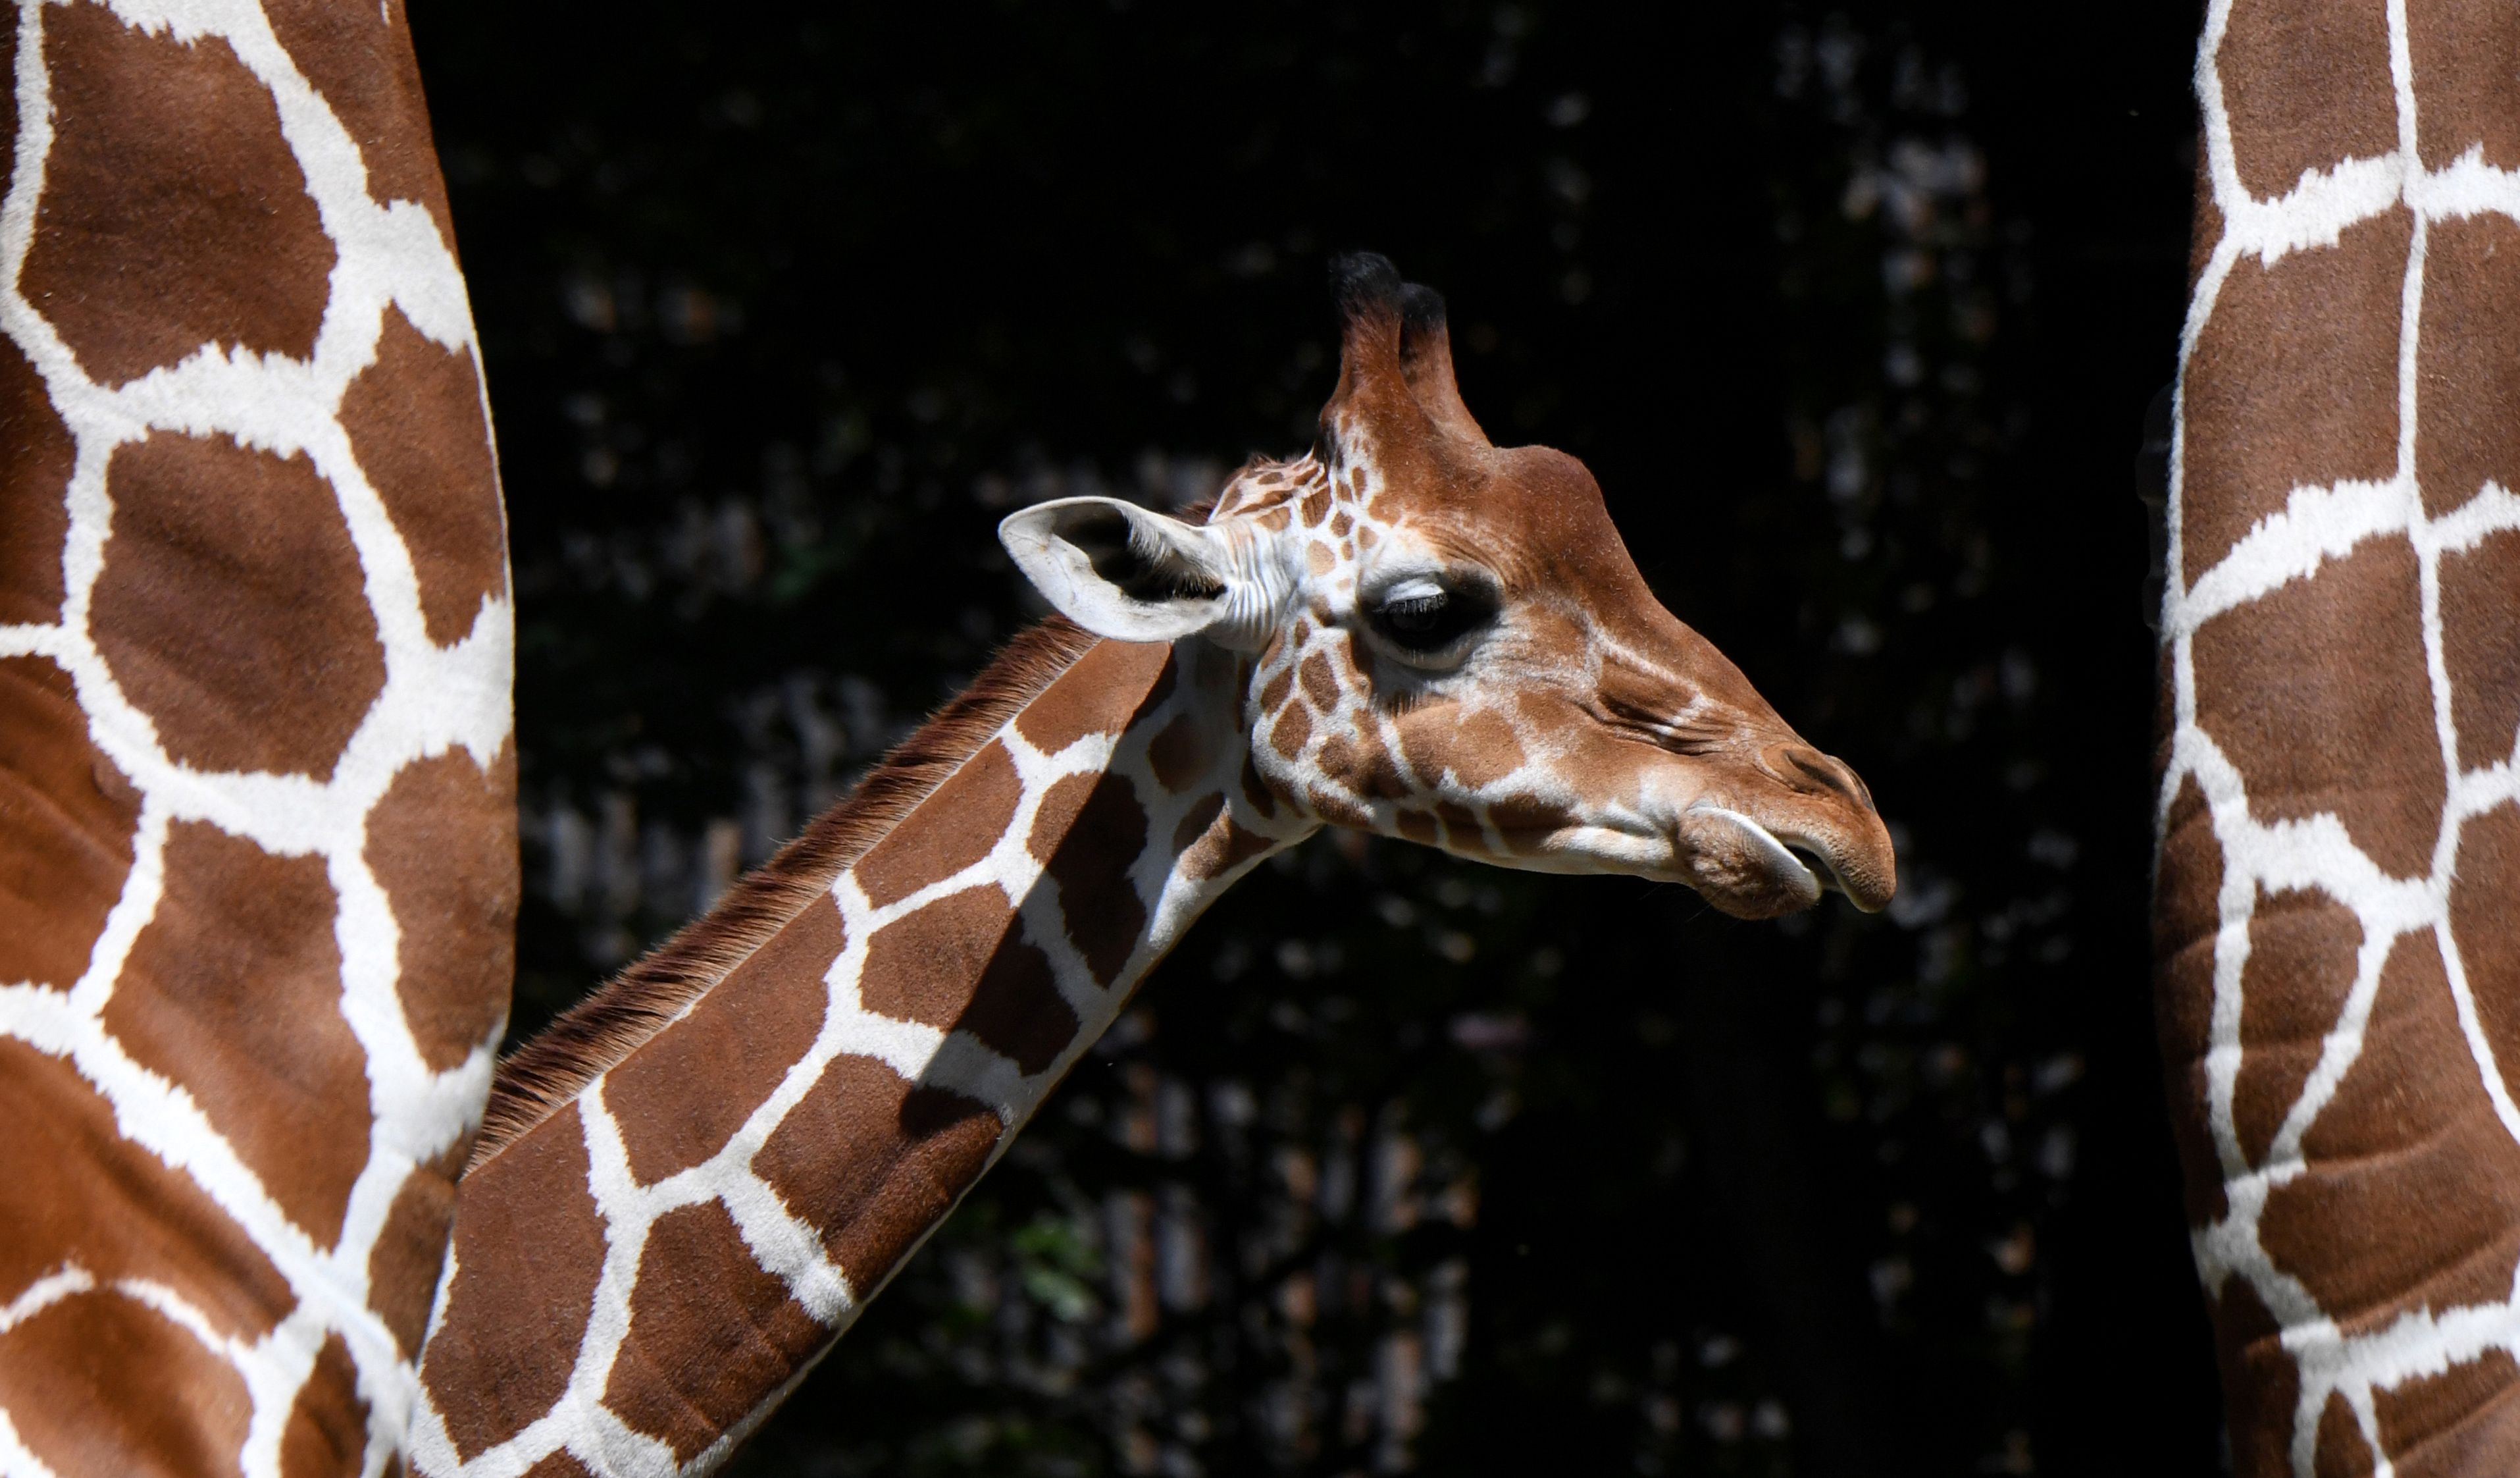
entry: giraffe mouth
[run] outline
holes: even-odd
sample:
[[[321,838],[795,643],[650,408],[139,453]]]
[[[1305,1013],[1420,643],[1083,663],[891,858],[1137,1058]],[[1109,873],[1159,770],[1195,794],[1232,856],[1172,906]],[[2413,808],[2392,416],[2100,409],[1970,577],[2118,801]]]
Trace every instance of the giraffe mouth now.
[[[1735,866],[1725,869],[1734,887],[1747,880],[1738,877],[1737,862],[1754,858],[1766,886],[1754,889],[1758,893],[1782,893],[1787,911],[1816,903],[1827,887],[1840,886],[1835,868],[1807,850],[1789,845],[1746,813],[1706,801],[1688,808],[1688,815],[1728,824],[1750,858],[1734,857]],[[1773,902],[1761,905],[1761,913],[1772,911]]]

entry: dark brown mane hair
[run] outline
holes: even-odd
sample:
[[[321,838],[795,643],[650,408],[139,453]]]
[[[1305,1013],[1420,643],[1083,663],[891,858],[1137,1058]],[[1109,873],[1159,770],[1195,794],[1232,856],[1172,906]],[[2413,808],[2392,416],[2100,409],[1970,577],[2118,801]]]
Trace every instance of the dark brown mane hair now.
[[[1099,638],[1055,615],[1009,641],[968,688],[879,760],[842,802],[824,812],[766,863],[737,881],[711,909],[575,1005],[499,1064],[470,1165],[477,1167],[577,1096],[590,1082],[648,1040],[776,934],[1089,649]]]

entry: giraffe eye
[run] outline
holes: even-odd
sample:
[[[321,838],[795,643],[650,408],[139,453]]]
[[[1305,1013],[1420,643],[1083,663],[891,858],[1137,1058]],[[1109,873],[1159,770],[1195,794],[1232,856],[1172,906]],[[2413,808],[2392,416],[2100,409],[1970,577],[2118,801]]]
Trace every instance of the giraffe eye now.
[[[1488,624],[1497,612],[1495,598],[1484,590],[1440,582],[1432,577],[1420,577],[1406,580],[1384,593],[1371,609],[1370,622],[1374,633],[1404,658],[1439,658],[1451,654],[1464,639]]]

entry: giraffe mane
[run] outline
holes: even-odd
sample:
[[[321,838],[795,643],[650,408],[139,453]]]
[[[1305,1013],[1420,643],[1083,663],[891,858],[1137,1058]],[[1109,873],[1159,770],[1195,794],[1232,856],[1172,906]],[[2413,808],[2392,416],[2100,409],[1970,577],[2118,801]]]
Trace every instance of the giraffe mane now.
[[[476,1168],[575,1098],[590,1083],[662,1029],[788,923],[1100,639],[1056,614],[1011,639],[970,686],[881,758],[843,801],[821,814],[768,861],[737,881],[714,906],[571,1008],[499,1064],[470,1165]]]

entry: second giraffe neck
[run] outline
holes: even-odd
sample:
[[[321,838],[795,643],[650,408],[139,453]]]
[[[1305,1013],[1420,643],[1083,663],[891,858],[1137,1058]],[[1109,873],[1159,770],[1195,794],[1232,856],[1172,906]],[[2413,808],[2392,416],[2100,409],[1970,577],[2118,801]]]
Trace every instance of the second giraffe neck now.
[[[732,971],[545,1118],[477,1164],[462,1185],[449,1277],[428,1346],[412,1455],[425,1474],[665,1473],[713,1464],[827,1347],[958,1200],[1205,905],[1259,859],[1311,830],[1248,782],[1239,662],[1195,640],[1175,648],[1104,642],[1089,649]]]

